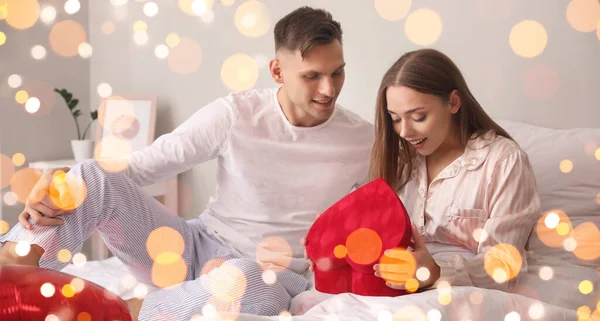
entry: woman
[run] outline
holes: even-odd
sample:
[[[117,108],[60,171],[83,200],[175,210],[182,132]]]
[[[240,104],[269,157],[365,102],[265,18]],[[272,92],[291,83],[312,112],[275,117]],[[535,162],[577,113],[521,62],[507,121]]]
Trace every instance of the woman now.
[[[540,214],[540,200],[534,175],[527,156],[503,129],[487,115],[470,91],[459,69],[447,56],[436,50],[424,49],[407,53],[394,63],[383,77],[377,97],[375,127],[375,140],[371,156],[370,179],[382,178],[397,191],[411,218],[415,248],[412,253],[420,273],[415,273],[414,264],[401,260],[400,250],[386,251],[386,256],[399,258],[392,264],[378,264],[374,266],[376,276],[385,278],[388,287],[413,291],[426,289],[445,281],[452,285],[463,285],[506,290],[526,268],[525,251],[526,242]]]

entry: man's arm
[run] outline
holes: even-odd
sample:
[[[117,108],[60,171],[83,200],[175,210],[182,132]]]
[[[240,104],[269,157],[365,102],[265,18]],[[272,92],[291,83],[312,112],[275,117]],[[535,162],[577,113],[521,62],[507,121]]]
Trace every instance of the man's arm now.
[[[198,164],[215,158],[226,143],[236,118],[237,111],[233,102],[227,97],[222,97],[208,104],[201,108],[172,132],[161,136],[149,146],[139,151],[133,153],[127,157],[128,164],[124,173],[140,186],[149,185],[187,170]]]

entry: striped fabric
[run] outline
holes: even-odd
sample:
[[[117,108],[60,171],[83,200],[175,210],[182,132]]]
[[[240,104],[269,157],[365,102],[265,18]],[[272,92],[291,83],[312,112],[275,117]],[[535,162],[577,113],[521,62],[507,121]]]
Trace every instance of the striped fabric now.
[[[202,313],[206,304],[210,303],[218,312],[224,309],[224,302],[228,303],[226,308],[235,312],[265,315],[276,315],[288,309],[291,299],[308,287],[308,279],[288,270],[275,270],[275,279],[267,284],[263,279],[263,269],[254,260],[240,257],[236,252],[207,233],[205,227],[199,219],[188,221],[169,214],[168,209],[140,189],[131,179],[120,173],[108,173],[98,167],[94,159],[78,164],[69,172],[82,178],[87,188],[87,198],[73,213],[62,215],[65,223],[59,226],[41,226],[33,224],[32,232],[17,225],[0,238],[0,243],[24,241],[41,246],[46,251],[39,262],[41,267],[61,271],[67,264],[58,260],[60,250],[65,249],[73,253],[79,253],[83,243],[94,231],[98,230],[109,248],[128,268],[138,281],[150,284],[178,278],[177,269],[155,267],[159,260],[168,265],[175,261],[182,260],[181,283],[149,294],[145,298],[139,320],[153,320],[157,317],[172,320],[187,320]],[[168,237],[159,238],[157,244],[147,244],[150,234],[160,228]],[[208,262],[224,262],[223,267],[201,275]],[[223,280],[229,280],[227,273],[240,276],[235,282],[222,285],[214,283]],[[160,259],[156,254],[162,251],[169,254]],[[219,296],[219,286],[227,288]],[[180,253],[175,253],[176,249],[181,249]]]
[[[511,140],[497,135],[492,130],[469,141],[464,153],[447,167],[428,185],[425,158],[419,155],[415,159],[410,181],[399,191],[399,195],[411,217],[412,223],[417,226],[428,249],[441,268],[441,279],[437,282],[446,281],[453,285],[465,285],[506,290],[516,279],[506,282],[497,282],[504,278],[498,274],[496,280],[492,277],[497,268],[509,273],[506,277],[510,278],[526,270],[525,244],[534,226],[541,214],[541,204],[534,175],[526,154]],[[494,246],[501,250],[488,253],[488,270],[483,262],[487,252]],[[502,255],[514,248],[519,254]]]

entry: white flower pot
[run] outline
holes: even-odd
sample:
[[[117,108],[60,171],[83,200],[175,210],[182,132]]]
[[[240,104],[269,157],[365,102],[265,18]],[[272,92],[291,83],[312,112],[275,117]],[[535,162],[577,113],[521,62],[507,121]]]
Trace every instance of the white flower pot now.
[[[80,162],[84,160],[93,158],[94,146],[94,140],[71,140],[71,143],[74,156],[76,162]]]

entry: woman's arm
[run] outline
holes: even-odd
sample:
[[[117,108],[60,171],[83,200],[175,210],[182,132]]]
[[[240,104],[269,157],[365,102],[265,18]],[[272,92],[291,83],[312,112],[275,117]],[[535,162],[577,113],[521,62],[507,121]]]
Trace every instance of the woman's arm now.
[[[476,256],[469,259],[458,255],[451,259],[436,261],[440,268],[440,278],[436,283],[446,281],[453,285],[462,285],[507,290],[509,286],[519,275],[527,270],[525,247],[527,241],[541,213],[541,203],[534,174],[526,154],[518,149],[496,164],[487,188],[486,201],[489,217],[484,226],[482,235],[486,236],[485,240],[480,240]]]

